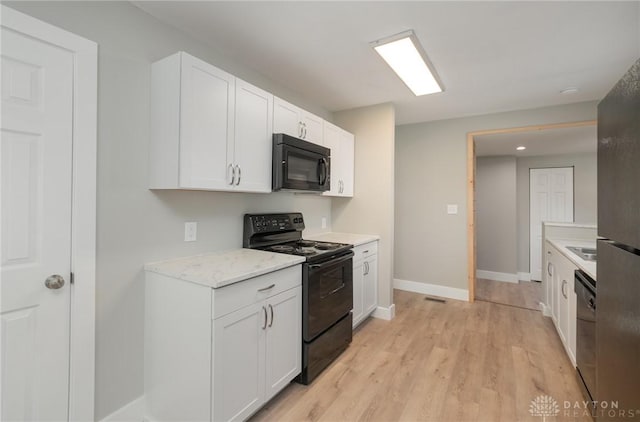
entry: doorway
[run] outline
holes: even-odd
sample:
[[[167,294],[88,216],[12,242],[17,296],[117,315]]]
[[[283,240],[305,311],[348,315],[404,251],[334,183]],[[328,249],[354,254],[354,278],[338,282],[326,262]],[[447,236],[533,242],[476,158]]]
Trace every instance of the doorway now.
[[[592,157],[595,161],[595,121],[577,122],[492,130],[469,133],[467,139],[468,188],[467,193],[469,286],[469,300],[473,301],[481,296],[492,298],[503,297],[502,302],[514,297],[514,288],[533,285],[525,284],[531,279],[530,258],[529,189],[530,185],[529,174],[530,168],[543,167],[565,167],[563,154],[571,154],[576,146],[571,138],[558,142],[557,134],[571,131],[580,132],[581,128],[589,130],[593,133]],[[517,249],[517,259],[511,258],[512,262],[505,270],[489,271],[477,271],[486,269],[478,267],[478,258],[482,259],[482,253],[478,256],[479,241],[478,232],[478,206],[482,205],[477,195],[480,188],[477,173],[478,169],[477,156],[511,155],[517,162],[518,191],[517,246],[515,240],[510,243],[511,250]],[[539,149],[550,143],[562,159],[553,161],[537,155],[543,154]],[[532,136],[536,142],[529,144],[528,157],[522,156],[520,151],[516,154],[516,147]],[[513,152],[504,154],[493,151],[494,147],[504,147],[505,142],[512,142]],[[526,299],[526,293],[518,306],[539,308],[537,301]],[[498,222],[509,229],[515,224],[513,219],[501,218]],[[495,236],[491,240],[497,245],[503,245],[504,241]],[[490,278],[495,280],[497,275],[498,285],[484,279]],[[507,229],[501,229],[492,233],[501,233]],[[536,283],[541,292],[543,287]]]
[[[1,204],[2,242],[1,293],[2,350],[1,369],[2,377],[1,420],[93,420],[94,416],[96,183],[97,47],[95,43],[0,4],[2,20],[2,127],[1,148],[2,200]]]

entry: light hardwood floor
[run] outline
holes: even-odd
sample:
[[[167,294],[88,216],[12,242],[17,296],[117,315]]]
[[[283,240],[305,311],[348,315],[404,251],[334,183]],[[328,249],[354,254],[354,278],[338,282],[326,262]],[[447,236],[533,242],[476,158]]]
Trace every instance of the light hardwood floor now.
[[[542,417],[534,417],[529,412],[531,401],[541,395],[549,395],[558,401],[560,415],[545,420],[589,421],[587,417],[566,416],[563,409],[565,400],[572,402],[582,399],[573,368],[565,353],[551,321],[539,312],[486,302],[471,303],[449,300],[445,304],[424,300],[424,295],[396,290],[394,296],[397,312],[395,320],[386,321],[370,318],[354,334],[353,343],[310,387],[292,383],[254,417],[253,421],[479,421],[542,421]]]
[[[514,306],[535,310],[540,310],[539,302],[541,301],[542,293],[541,283],[537,282],[520,281],[519,283],[511,283],[477,278],[476,283],[475,295],[476,300],[485,301]]]

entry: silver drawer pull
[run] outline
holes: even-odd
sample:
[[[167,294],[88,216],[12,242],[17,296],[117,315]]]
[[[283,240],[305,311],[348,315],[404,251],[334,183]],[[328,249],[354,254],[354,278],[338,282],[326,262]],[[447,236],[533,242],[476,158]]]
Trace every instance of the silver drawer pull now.
[[[361,253],[365,254],[363,253],[369,253],[369,250],[366,250]]]
[[[276,284],[270,284],[272,285],[259,289],[258,288],[258,292],[263,292],[271,289],[276,286],[274,285]]]

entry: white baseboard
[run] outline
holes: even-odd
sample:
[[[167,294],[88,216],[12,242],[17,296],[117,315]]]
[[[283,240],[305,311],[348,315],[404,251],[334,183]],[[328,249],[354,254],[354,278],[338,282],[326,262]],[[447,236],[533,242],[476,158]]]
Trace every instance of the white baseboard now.
[[[497,272],[481,270],[476,270],[476,277],[479,278],[492,280],[506,282],[514,283],[518,283],[518,274],[514,273],[509,273]]]
[[[527,281],[531,281],[531,273],[527,272],[528,273],[522,272],[517,272],[518,280]]]
[[[543,316],[550,317],[551,315],[551,308],[542,302],[539,303],[539,304],[541,312],[542,312]]]
[[[394,288],[396,289],[418,293],[434,296],[448,298],[457,300],[468,301],[469,299],[469,291],[466,289],[462,289],[426,283],[398,279],[394,279]]]
[[[101,420],[101,422],[143,422],[148,420],[144,417],[145,408],[144,395],[134,400],[112,413]]]
[[[384,307],[378,306],[374,311],[371,316],[375,318],[386,320],[392,320],[395,316],[395,304],[393,304],[388,307]]]

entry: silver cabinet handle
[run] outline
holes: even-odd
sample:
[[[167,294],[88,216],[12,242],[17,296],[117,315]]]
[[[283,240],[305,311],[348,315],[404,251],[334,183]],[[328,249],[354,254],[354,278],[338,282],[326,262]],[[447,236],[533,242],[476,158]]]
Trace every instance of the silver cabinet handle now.
[[[259,291],[257,292],[263,292],[271,289],[276,286],[274,285],[276,284],[272,284],[268,286],[257,290]]]
[[[233,185],[235,180],[235,169],[232,164],[229,164],[228,167],[228,175],[230,170],[231,174],[231,180],[229,183],[229,185]]]
[[[566,287],[567,283],[568,284],[566,280],[563,280],[561,287],[562,294],[565,299],[569,299],[568,298],[565,287]]]
[[[268,327],[272,327],[274,318],[274,314],[273,307],[270,303],[269,305],[271,319],[270,317],[270,323],[269,321]]]
[[[307,139],[307,130],[306,123],[303,122],[302,124],[303,126],[303,139]]]
[[[369,274],[369,263],[365,261],[364,264],[365,271],[364,274],[365,275]]]
[[[299,136],[302,140],[304,138],[303,129],[303,124],[300,120],[298,123],[299,127]]]
[[[551,271],[551,262],[548,262],[548,275],[551,276],[552,276]]]
[[[48,277],[45,281],[45,286],[49,289],[56,290],[61,288],[64,286],[65,282],[64,278],[61,276],[56,274]]]
[[[264,323],[262,327],[263,330],[265,330],[267,326],[267,311],[265,307],[263,305],[262,307],[264,318]]]
[[[237,182],[235,184],[236,186],[240,184],[241,179],[242,175],[241,167],[238,165],[234,166],[236,167],[238,176]]]

